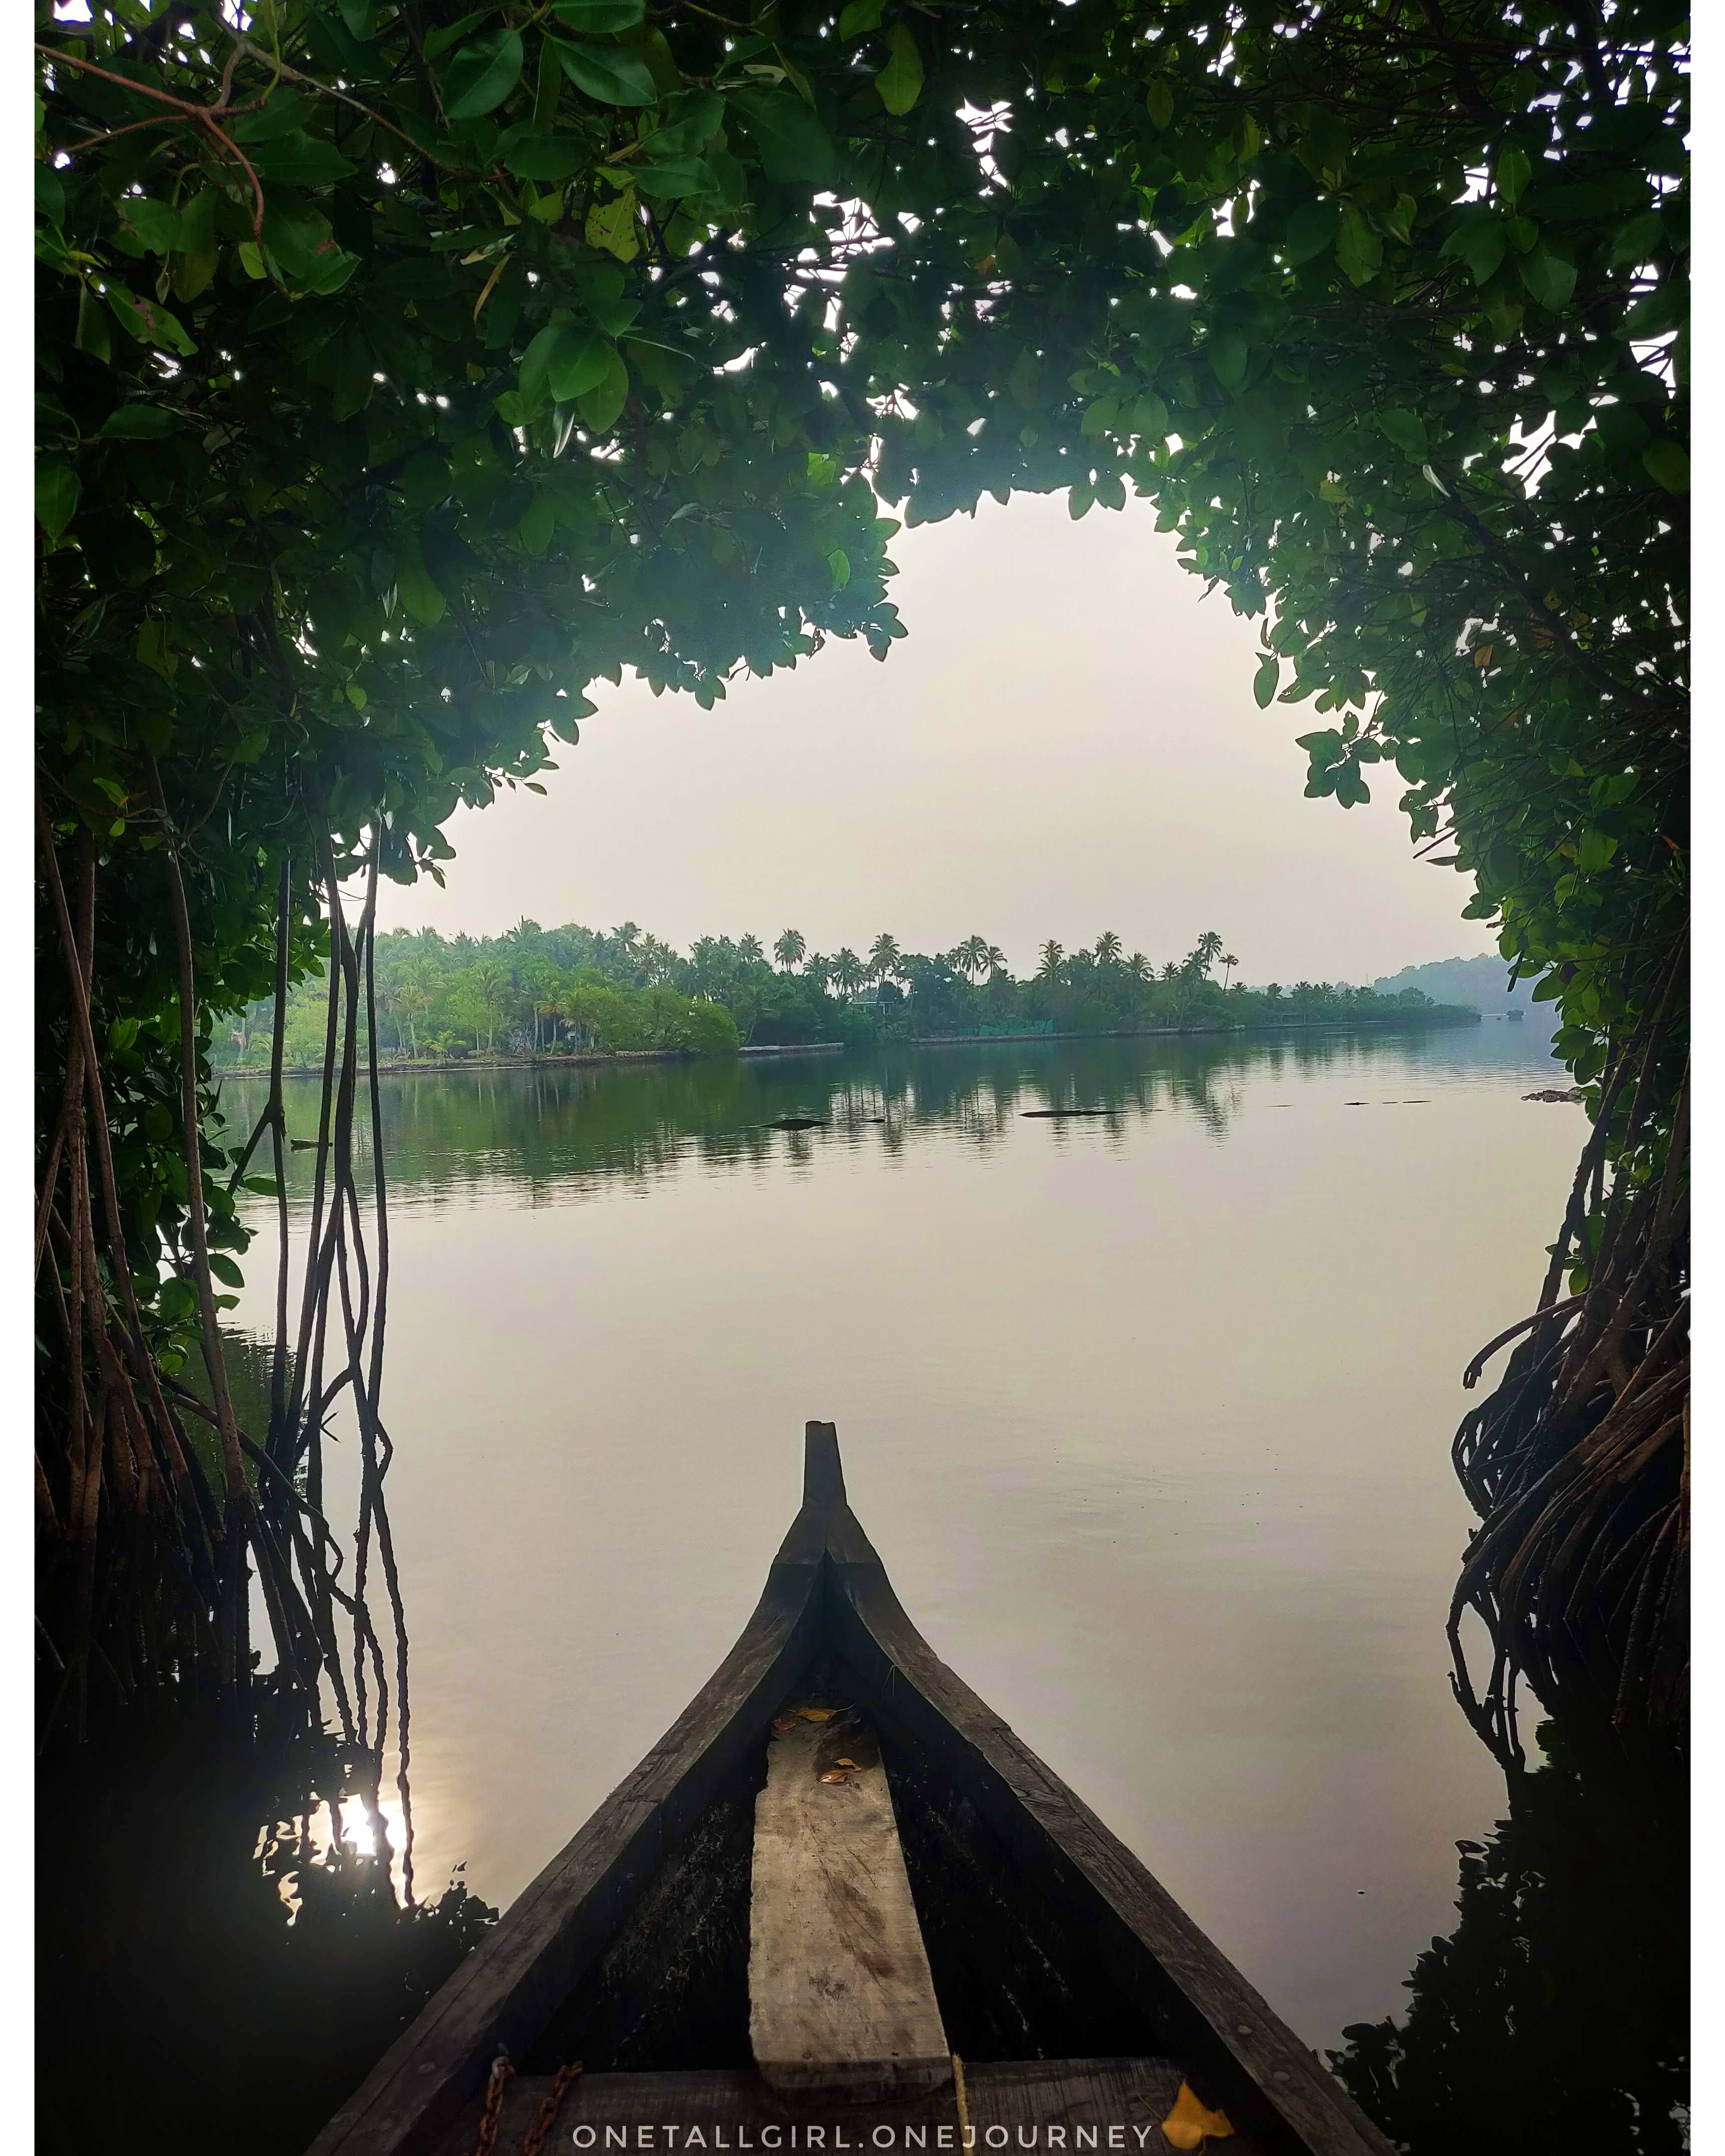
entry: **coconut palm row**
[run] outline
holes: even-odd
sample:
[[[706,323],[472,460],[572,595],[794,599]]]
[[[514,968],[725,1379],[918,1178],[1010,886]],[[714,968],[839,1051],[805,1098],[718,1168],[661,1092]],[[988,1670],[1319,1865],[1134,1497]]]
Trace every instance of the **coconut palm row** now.
[[[886,932],[875,937],[865,959],[846,947],[829,957],[809,951],[802,933],[788,927],[774,940],[771,954],[780,971],[799,973],[846,995],[891,981],[907,985],[930,963],[942,965],[976,983],[1007,969],[1003,950],[980,935],[973,935],[932,959],[903,952],[896,939]],[[1240,961],[1224,949],[1224,939],[1214,930],[1204,932],[1184,960],[1166,962],[1158,970],[1142,951],[1126,955],[1122,938],[1111,929],[1101,934],[1094,947],[1067,950],[1053,938],[1040,946],[1037,979],[1077,984],[1096,972],[1117,972],[1147,985],[1154,981],[1194,983],[1209,977],[1213,967],[1220,965],[1224,991]],[[762,961],[766,954],[758,938],[747,935],[729,948],[739,962]],[[716,953],[725,948],[724,939],[702,939],[691,950],[691,963],[701,968],[704,945]]]

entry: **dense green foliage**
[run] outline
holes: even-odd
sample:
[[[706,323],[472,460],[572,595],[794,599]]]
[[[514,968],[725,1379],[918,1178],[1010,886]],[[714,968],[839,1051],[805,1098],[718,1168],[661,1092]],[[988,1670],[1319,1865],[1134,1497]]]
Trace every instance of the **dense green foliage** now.
[[[778,939],[793,963],[770,963],[758,938],[699,937],[685,957],[629,922],[605,935],[573,924],[548,931],[526,918],[501,937],[444,937],[434,930],[380,935],[374,958],[381,1049],[399,1059],[660,1050],[720,1055],[742,1046],[1021,1029],[1095,1034],[1136,1028],[1407,1022],[1444,1014],[1418,989],[1390,995],[1322,982],[1250,989],[1228,976],[1238,962],[1208,934],[1183,961],[1156,965],[1106,931],[1094,948],[1067,953],[1050,941],[1032,978],[1015,980],[999,950],[977,937],[939,956],[902,952],[891,936],[876,937],[867,961],[847,948],[826,957],[791,930]],[[290,991],[284,1039],[288,1068],[321,1067],[326,1043],[326,981],[315,974]],[[274,998],[260,998],[239,1014],[211,1054],[217,1070],[266,1067],[273,1039]]]

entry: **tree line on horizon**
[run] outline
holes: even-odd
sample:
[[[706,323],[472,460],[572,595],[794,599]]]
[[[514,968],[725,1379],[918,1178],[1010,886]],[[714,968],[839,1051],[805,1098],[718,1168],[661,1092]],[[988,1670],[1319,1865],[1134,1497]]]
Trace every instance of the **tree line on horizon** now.
[[[999,947],[976,934],[937,954],[908,951],[883,932],[862,954],[845,946],[826,955],[788,927],[768,944],[757,936],[696,937],[685,954],[629,921],[604,933],[573,923],[549,930],[526,916],[498,937],[445,936],[433,928],[378,935],[374,972],[381,1049],[401,1060],[442,1060],[484,1055],[677,1050],[719,1055],[742,1047],[1023,1030],[1100,1034],[1130,1028],[1375,1020],[1430,1014],[1440,1008],[1417,989],[1389,996],[1346,983],[1302,981],[1250,988],[1235,978],[1240,961],[1208,930],[1183,958],[1156,964],[1109,929],[1091,946],[1071,949],[1048,938],[1029,977],[1014,978]],[[327,1023],[327,974],[311,976],[290,991],[284,1049],[289,1066],[321,1060]],[[248,1005],[216,1047],[219,1065],[240,1068],[266,1061],[275,1005],[268,997]]]

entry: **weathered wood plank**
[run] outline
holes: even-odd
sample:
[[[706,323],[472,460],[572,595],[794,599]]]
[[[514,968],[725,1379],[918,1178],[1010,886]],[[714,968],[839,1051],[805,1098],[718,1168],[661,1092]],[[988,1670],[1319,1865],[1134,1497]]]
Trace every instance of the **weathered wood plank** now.
[[[791,1714],[774,1727],[768,1748],[767,1783],[756,1799],[749,1972],[751,2045],[762,2076],[778,2089],[863,2100],[894,2092],[932,2087],[950,2078],[949,2051],[905,1866],[887,1779],[877,1746],[853,1713],[829,1726]]]

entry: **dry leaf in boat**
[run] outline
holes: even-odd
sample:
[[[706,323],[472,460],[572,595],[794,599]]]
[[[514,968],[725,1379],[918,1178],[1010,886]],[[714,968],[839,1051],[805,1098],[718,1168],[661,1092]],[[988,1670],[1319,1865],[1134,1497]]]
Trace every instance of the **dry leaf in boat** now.
[[[793,1710],[794,1715],[811,1723],[824,1723],[832,1718],[834,1710],[829,1708],[809,1706],[801,1706]]]
[[[855,1770],[857,1763],[855,1761],[847,1757],[841,1756],[834,1762],[836,1768]]]
[[[783,1732],[789,1730],[795,1727],[795,1717],[792,1716],[783,1716],[773,1718],[773,1727],[775,1731]]]
[[[848,1774],[835,1768],[827,1770],[820,1774],[819,1778],[821,1783],[842,1784],[847,1783],[850,1778]]]
[[[1161,2124],[1164,2139],[1174,2148],[1184,2151],[1200,2151],[1207,2138],[1223,2139],[1233,2137],[1234,2129],[1225,2113],[1206,2108],[1188,2083],[1183,2081],[1173,2107]]]

